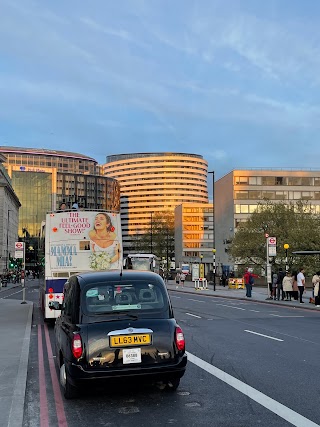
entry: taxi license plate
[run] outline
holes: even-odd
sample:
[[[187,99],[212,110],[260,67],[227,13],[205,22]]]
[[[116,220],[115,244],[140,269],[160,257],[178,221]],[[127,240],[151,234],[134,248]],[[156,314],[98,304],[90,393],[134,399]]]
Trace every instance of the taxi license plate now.
[[[118,347],[133,346],[137,345],[138,346],[151,344],[151,334],[137,334],[135,335],[129,335],[111,336],[110,339],[110,347]]]

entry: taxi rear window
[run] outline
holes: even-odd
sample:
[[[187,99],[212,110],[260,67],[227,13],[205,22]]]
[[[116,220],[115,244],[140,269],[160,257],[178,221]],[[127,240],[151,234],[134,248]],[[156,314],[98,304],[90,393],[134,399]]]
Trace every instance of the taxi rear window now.
[[[125,283],[121,282],[121,284],[109,284],[99,283],[92,286],[87,286],[84,290],[84,300],[86,311],[89,313],[109,313],[123,311],[137,311],[160,310],[167,308],[168,306],[166,295],[162,288],[157,284],[145,282]]]

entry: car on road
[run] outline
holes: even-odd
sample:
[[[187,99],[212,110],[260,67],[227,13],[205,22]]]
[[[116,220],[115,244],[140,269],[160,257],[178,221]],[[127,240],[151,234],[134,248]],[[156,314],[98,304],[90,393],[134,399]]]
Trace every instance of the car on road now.
[[[77,396],[80,389],[90,382],[97,382],[106,385],[115,379],[131,379],[139,384],[143,379],[168,390],[176,390],[185,371],[187,363],[187,356],[185,350],[185,338],[182,330],[175,320],[172,305],[164,281],[158,274],[152,272],[127,270],[123,271],[108,271],[79,273],[70,277],[64,286],[64,298],[62,304],[57,301],[50,303],[50,309],[61,310],[61,316],[57,318],[54,329],[57,361],[60,372],[60,381],[65,398],[69,399]]]

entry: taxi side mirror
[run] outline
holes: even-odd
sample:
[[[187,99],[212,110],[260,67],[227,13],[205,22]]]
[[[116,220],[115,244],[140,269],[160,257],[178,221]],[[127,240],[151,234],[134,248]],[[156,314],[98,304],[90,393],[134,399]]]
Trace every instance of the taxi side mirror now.
[[[53,310],[61,310],[62,308],[62,304],[61,304],[57,301],[51,301],[48,303],[48,307]]]

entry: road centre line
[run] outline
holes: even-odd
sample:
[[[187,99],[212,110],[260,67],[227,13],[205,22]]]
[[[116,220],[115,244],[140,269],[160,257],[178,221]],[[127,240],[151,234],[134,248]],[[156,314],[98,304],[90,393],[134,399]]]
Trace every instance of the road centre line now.
[[[271,339],[278,341],[283,342],[284,340],[273,337],[267,335],[261,334],[253,331],[247,330],[243,330],[246,332],[260,336]]]
[[[249,311],[253,312],[260,313],[260,311],[251,309]]]
[[[187,351],[188,361],[192,363],[219,379],[269,410],[293,425],[297,427],[319,427],[319,425],[296,412],[245,383],[239,380],[218,368],[208,363],[194,355],[188,352]]]
[[[205,301],[198,300],[194,299],[188,298],[189,301],[192,301],[201,303],[205,303]]]
[[[302,318],[306,316],[301,315],[285,315],[271,314],[269,313],[270,316],[278,317],[283,318],[300,318],[298,317]]]
[[[216,304],[216,305],[230,308],[235,309],[246,311],[246,309],[238,307],[232,306],[221,304]]]
[[[187,315],[201,319],[201,317],[190,313],[186,312],[186,316]]]

